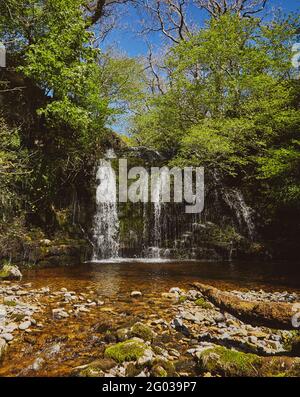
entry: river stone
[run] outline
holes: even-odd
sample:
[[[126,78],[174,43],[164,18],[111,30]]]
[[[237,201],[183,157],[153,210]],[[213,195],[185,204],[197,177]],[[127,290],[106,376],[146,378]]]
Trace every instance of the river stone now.
[[[182,320],[179,318],[174,318],[171,323],[171,327],[175,329],[176,331],[180,332],[186,336],[190,337],[190,332],[188,328],[184,325]]]
[[[130,297],[141,297],[142,296],[142,292],[138,291],[132,291],[130,295],[132,296]]]
[[[187,312],[182,312],[181,317],[186,320],[190,321],[194,321],[196,320],[195,315],[191,314],[193,313]]]
[[[138,365],[143,366],[152,362],[153,360],[154,355],[152,351],[153,350],[147,349],[144,353],[142,357],[138,358],[137,363]]]
[[[248,337],[249,342],[253,344],[256,344],[258,340],[256,336],[252,335]]]
[[[19,329],[22,330],[26,330],[31,326],[31,322],[29,321],[24,321],[26,322],[22,322],[19,326]]]
[[[45,362],[45,360],[43,358],[39,357],[33,362],[32,366],[32,370],[37,371],[39,371]]]
[[[181,289],[177,287],[174,287],[170,289],[169,292],[170,293],[180,295],[183,293]]]
[[[9,342],[13,340],[13,335],[10,333],[3,333],[5,334],[1,334],[1,337],[7,342]]]

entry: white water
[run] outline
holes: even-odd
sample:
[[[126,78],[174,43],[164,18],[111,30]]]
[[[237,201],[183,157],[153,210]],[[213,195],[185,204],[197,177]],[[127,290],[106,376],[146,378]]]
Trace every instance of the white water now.
[[[119,246],[119,224],[117,204],[116,179],[115,173],[111,165],[110,160],[101,160],[97,171],[96,178],[98,183],[96,194],[97,211],[94,220],[94,231],[93,235],[94,241],[94,246],[93,261],[104,259],[113,259],[118,258]],[[112,158],[113,153],[109,150],[106,155],[107,158]]]
[[[154,246],[148,248],[147,253],[148,258],[153,258],[160,259],[161,232],[161,228],[162,202],[162,191],[163,187],[164,179],[163,175],[156,175],[151,181],[152,187],[151,185],[152,195],[152,200],[154,204],[154,219],[153,236],[153,240]]]
[[[236,215],[238,221],[241,227],[246,227],[249,237],[253,240],[255,236],[255,225],[252,217],[253,211],[246,203],[242,194],[239,190],[233,188],[232,190],[224,192],[224,196],[225,200],[229,206],[233,209]]]

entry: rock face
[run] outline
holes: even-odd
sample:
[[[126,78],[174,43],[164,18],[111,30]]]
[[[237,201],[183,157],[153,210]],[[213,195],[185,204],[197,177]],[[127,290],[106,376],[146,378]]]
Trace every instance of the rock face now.
[[[22,274],[18,268],[18,267],[13,265],[7,264],[5,264],[0,271],[0,280],[18,280],[22,279]]]
[[[253,301],[245,301],[230,293],[222,291],[211,286],[199,283],[194,283],[193,285],[214,304],[222,309],[223,309],[244,321],[258,325],[288,330],[293,328],[292,322],[291,320],[294,314],[292,303],[271,302]]]

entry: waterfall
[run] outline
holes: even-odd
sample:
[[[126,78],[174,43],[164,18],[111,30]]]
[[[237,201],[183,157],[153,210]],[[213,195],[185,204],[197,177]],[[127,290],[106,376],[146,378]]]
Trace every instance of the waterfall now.
[[[154,212],[153,217],[153,232],[152,239],[154,246],[148,248],[148,257],[160,259],[161,233],[161,226],[162,204],[162,191],[164,180],[164,176],[158,173],[153,175],[152,174],[151,183],[151,192]]]
[[[109,159],[113,157],[112,151],[107,151],[106,156],[107,160],[101,160],[96,174],[96,179],[98,183],[96,194],[96,201],[97,209],[94,221],[94,228],[93,232],[94,244],[94,249],[93,260],[114,258],[118,258],[119,244],[119,223],[117,207],[116,176]]]
[[[242,228],[246,227],[249,238],[253,240],[255,236],[255,225],[252,217],[253,211],[246,203],[242,194],[238,189],[224,190],[224,199],[228,206],[234,211],[241,229]]]

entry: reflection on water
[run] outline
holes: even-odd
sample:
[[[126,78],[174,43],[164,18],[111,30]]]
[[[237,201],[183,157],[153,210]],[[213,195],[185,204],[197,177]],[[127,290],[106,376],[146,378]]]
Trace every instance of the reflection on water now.
[[[74,290],[89,286],[101,290],[103,294],[110,296],[136,289],[142,289],[146,292],[164,291],[173,286],[185,287],[192,282],[200,281],[223,287],[242,288],[289,289],[300,289],[300,271],[298,263],[289,263],[239,262],[223,263],[188,261],[166,261],[143,262],[124,259],[119,262],[86,263],[73,267],[67,267],[48,269],[36,269],[24,271],[24,282],[32,281],[37,287],[47,285],[55,287],[66,287]]]

